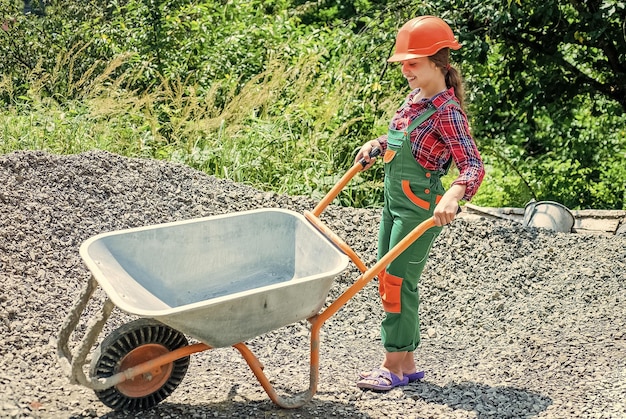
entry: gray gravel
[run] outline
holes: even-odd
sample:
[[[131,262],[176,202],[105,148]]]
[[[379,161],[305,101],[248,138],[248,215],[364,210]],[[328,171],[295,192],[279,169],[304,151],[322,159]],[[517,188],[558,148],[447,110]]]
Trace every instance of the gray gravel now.
[[[319,390],[311,402],[301,409],[283,410],[273,404],[236,350],[224,348],[193,355],[187,376],[173,394],[155,408],[136,417],[172,418],[183,417],[325,418],[329,417],[392,418],[626,418],[626,236],[565,234],[523,227],[519,224],[505,221],[458,219],[439,236],[421,282],[423,342],[417,357],[426,372],[426,380],[386,393],[363,392],[355,387],[358,372],[379,365],[381,354],[378,325],[382,315],[375,282],[370,283],[323,326]],[[57,332],[89,275],[77,251],[84,240],[100,232],[263,207],[280,207],[300,212],[313,208],[318,201],[257,191],[247,186],[217,179],[177,164],[124,157],[97,151],[63,157],[42,152],[19,152],[0,156],[0,417],[65,418],[95,417],[118,418],[134,416],[110,411],[89,389],[69,384],[58,363],[55,342]],[[308,327],[304,320],[246,342],[265,365],[265,370],[280,394],[287,395],[308,387]],[[340,236],[346,240],[370,267],[374,262],[379,211],[330,206],[321,218]],[[352,265],[337,280],[327,300],[331,303],[359,274]],[[132,318],[116,309],[105,328],[105,334]],[[103,301],[103,292],[99,290],[91,301],[87,316]],[[86,318],[81,321],[76,334],[85,329]],[[371,225],[370,231],[356,230],[361,225]]]

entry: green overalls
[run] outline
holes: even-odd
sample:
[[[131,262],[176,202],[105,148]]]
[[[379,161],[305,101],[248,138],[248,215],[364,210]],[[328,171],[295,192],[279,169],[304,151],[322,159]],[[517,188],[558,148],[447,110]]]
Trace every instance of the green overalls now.
[[[388,147],[383,157],[385,177],[384,182],[384,205],[378,239],[378,260],[382,257],[421,222],[431,217],[437,204],[445,191],[440,180],[440,172],[427,170],[416,161],[411,150],[410,133],[437,111],[431,103],[430,108],[412,122],[405,131],[388,130]],[[378,276],[380,294],[386,315],[381,325],[381,339],[386,352],[414,351],[420,343],[419,300],[418,283],[434,240],[441,231],[442,227],[433,227],[427,231],[385,268]]]

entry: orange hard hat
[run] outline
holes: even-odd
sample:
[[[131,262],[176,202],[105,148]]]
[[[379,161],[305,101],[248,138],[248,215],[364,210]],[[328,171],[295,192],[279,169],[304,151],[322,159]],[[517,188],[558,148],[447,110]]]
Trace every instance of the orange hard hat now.
[[[395,53],[387,60],[390,62],[396,62],[416,58],[432,56],[443,48],[450,48],[456,50],[462,47],[456,40],[450,27],[440,18],[433,16],[421,16],[412,19],[403,25],[400,29],[396,38],[395,49]]]

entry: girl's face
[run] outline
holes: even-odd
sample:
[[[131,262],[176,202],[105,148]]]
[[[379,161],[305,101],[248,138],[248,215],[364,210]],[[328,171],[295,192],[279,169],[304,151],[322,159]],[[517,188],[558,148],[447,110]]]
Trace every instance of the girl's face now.
[[[442,73],[430,59],[426,57],[422,57],[420,58],[410,59],[401,62],[402,73],[407,80],[411,89],[419,88],[424,89],[428,89],[429,85],[439,81],[442,77]]]

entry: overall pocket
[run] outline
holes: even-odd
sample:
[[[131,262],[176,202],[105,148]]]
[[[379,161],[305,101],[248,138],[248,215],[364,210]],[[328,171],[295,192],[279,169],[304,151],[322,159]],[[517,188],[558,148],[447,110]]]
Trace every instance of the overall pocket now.
[[[385,271],[379,274],[379,291],[384,311],[390,313],[401,313],[401,294],[403,278],[392,275]]]
[[[398,131],[390,129],[387,136],[388,147],[383,158],[384,163],[388,163],[392,161],[395,156],[400,150],[402,147],[407,134],[405,131]]]
[[[420,208],[427,211],[431,210],[432,197],[430,188],[425,188],[415,193],[409,180],[402,180],[402,190],[407,199]],[[442,199],[442,195],[436,195],[434,200],[435,206]],[[417,195],[418,193],[422,194],[423,198]]]

